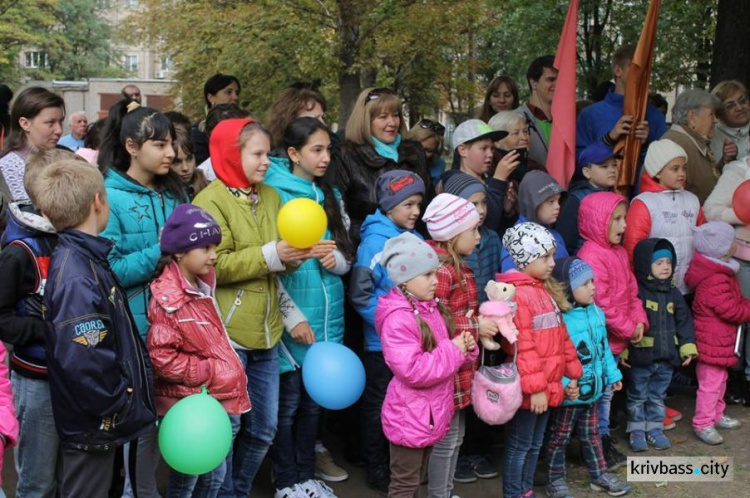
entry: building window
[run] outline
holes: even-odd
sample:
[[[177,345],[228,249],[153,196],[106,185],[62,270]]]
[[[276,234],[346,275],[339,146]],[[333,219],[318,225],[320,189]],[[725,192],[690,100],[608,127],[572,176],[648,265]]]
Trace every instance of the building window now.
[[[170,56],[161,56],[160,59],[159,71],[172,71],[174,67],[174,63],[172,57]]]
[[[102,10],[109,9],[110,7],[110,0],[96,0],[96,1],[95,5],[98,10]]]
[[[124,55],[124,67],[126,71],[131,72],[138,72],[138,55]]]
[[[48,54],[44,51],[26,51],[25,54],[25,67],[34,69],[48,67]]]
[[[138,8],[139,4],[139,0],[126,0],[126,7],[130,9],[134,9]]]

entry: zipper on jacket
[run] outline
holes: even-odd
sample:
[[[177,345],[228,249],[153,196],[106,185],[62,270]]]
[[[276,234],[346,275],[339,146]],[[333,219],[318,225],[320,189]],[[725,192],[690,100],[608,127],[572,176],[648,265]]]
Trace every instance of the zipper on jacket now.
[[[227,326],[229,325],[231,319],[236,311],[237,307],[241,305],[242,301],[242,298],[244,294],[244,289],[240,289],[237,294],[235,299],[227,314],[227,316],[224,322],[224,325]]]
[[[283,353],[286,357],[289,362],[293,367],[296,370],[300,368],[300,366],[294,359],[291,353],[283,341],[280,341],[279,344],[281,349]]]
[[[145,370],[145,360],[141,349],[136,341],[132,325],[132,320],[128,319],[129,336],[138,358],[138,368],[142,384],[141,387],[145,393],[150,405],[149,408],[155,411],[155,404],[151,396],[149,381],[148,380],[148,376]],[[123,297],[118,290],[119,304],[122,313],[127,316],[130,317],[128,310],[124,305]]]
[[[271,295],[270,291],[271,287],[269,284],[269,292],[266,293],[267,297],[267,304],[265,314],[264,325],[266,337],[267,344],[267,348],[271,349],[271,340],[270,331],[268,325],[268,320],[270,312],[271,302]]]
[[[324,308],[325,313],[324,318],[324,341],[328,343],[328,331],[329,309],[329,296],[323,279],[321,279],[322,283],[323,283],[322,287],[323,291],[325,305]]]
[[[212,306],[216,313],[216,315],[219,319],[219,323],[224,334],[227,339],[229,345],[239,362],[239,364],[242,368],[243,365],[240,357],[236,350],[231,346],[232,342],[225,325],[221,320],[221,314],[214,296],[215,292],[215,285],[211,296],[203,296],[202,298],[210,299]]]

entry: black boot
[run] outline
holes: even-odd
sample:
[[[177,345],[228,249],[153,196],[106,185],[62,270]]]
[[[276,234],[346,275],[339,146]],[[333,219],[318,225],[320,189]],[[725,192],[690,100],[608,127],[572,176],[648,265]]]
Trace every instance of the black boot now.
[[[627,459],[613,444],[617,441],[610,436],[602,436],[602,442],[603,450],[608,470],[612,472],[626,464]]]

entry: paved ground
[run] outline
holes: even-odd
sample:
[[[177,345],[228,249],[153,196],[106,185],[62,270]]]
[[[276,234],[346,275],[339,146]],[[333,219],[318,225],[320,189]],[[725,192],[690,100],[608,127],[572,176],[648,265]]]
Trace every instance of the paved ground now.
[[[750,496],[750,444],[750,409],[733,406],[728,408],[728,414],[743,421],[744,426],[738,430],[724,433],[726,443],[717,447],[709,447],[700,442],[693,436],[689,423],[694,407],[694,398],[687,396],[679,396],[668,403],[674,407],[684,412],[685,416],[676,429],[667,433],[673,444],[673,448],[667,452],[652,451],[640,455],[679,456],[719,456],[726,455],[734,457],[734,481],[727,483],[670,483],[665,486],[658,487],[653,483],[632,483],[631,496],[662,498],[742,498]],[[331,485],[340,498],[381,498],[385,496],[367,489],[363,470],[343,463],[352,476],[348,481]],[[455,493],[463,498],[499,498],[501,494],[501,478],[496,478],[456,486]],[[607,496],[589,490],[587,475],[579,463],[575,463],[570,469],[570,483],[575,497]],[[14,496],[16,481],[11,450],[5,454],[5,466],[3,470],[3,487],[9,497]],[[273,497],[273,492],[269,470],[266,465],[260,473],[252,496]],[[161,491],[165,492],[167,472],[163,463],[159,471]],[[334,440],[328,443],[340,464],[343,459]],[[620,450],[626,451],[624,432],[619,431],[614,435],[620,439]],[[494,460],[499,462],[501,450],[497,449]],[[544,488],[538,488],[539,497],[544,496]],[[625,469],[617,473],[625,480]]]

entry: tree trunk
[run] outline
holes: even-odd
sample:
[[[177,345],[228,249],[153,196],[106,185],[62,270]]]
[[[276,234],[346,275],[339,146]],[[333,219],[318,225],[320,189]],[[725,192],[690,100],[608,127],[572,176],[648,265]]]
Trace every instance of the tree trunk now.
[[[718,7],[718,16],[714,42],[713,61],[711,71],[711,88],[723,80],[736,79],[743,82],[746,86],[750,86],[750,21],[750,0],[719,0]]]
[[[344,129],[361,89],[361,72],[359,65],[361,42],[359,30],[359,17],[356,9],[352,2],[339,1],[339,13],[338,26],[340,42],[339,54],[342,67],[338,77],[340,101],[338,125],[340,129]]]

